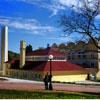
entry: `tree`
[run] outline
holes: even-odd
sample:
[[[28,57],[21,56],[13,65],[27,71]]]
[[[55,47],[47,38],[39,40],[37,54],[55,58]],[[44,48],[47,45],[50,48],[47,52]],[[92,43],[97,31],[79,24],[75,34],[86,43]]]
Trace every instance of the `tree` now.
[[[32,52],[32,46],[30,44],[26,46],[26,53],[31,52]]]
[[[63,43],[62,42],[59,46],[59,49],[65,49],[66,47],[67,46]]]
[[[94,37],[96,36],[99,37],[100,35],[100,21],[98,19],[100,16],[100,0],[79,0],[79,4],[77,6],[73,5],[70,13],[65,14],[61,15],[59,22],[58,20],[59,24],[63,27],[63,32],[67,34],[68,35],[73,35],[77,33],[78,33],[83,37],[81,38],[85,38],[87,37],[92,40],[95,46],[100,49],[100,46],[98,46],[97,41]]]
[[[57,48],[58,47],[56,43],[53,43],[52,48]]]
[[[37,49],[42,50],[44,49],[44,47],[40,47]]]
[[[15,58],[20,58],[20,55],[17,53],[11,52],[13,51],[8,51],[8,60],[11,60]]]

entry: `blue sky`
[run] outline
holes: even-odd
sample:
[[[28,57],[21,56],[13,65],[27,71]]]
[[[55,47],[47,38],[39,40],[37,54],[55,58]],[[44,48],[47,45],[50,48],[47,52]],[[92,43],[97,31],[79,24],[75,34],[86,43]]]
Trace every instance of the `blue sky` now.
[[[37,47],[46,47],[48,42],[50,45],[50,47],[53,43],[57,43],[58,45],[61,43],[63,43],[74,40],[73,39],[73,37],[61,37],[62,34],[63,36],[63,32],[62,32],[60,27],[58,27],[56,22],[59,18],[59,15],[65,12],[67,8],[67,11],[69,11],[70,6],[77,3],[77,0],[0,0],[0,27],[3,25],[7,25],[9,30],[8,31],[8,40],[9,50],[16,52],[19,52],[20,45],[20,41],[23,40],[27,41],[26,42],[26,45],[30,44],[32,45],[34,50],[37,49],[39,48]],[[1,27],[0,29],[1,31]]]

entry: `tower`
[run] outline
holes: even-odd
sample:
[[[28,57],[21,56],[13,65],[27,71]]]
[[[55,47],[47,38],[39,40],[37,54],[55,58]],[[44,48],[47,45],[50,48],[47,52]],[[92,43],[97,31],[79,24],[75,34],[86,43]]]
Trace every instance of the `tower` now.
[[[8,27],[6,26],[2,26],[1,29],[1,41],[0,45],[1,43],[0,47],[1,45],[0,50],[0,75],[5,75],[5,63],[4,62],[8,61]]]
[[[25,64],[25,41],[21,41],[20,44],[20,69],[21,67],[22,69]]]

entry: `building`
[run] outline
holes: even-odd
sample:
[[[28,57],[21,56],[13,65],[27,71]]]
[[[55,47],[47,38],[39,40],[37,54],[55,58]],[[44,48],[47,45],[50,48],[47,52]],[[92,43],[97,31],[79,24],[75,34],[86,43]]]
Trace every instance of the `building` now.
[[[72,62],[70,63],[76,64],[85,68],[96,68],[100,70],[100,49],[96,48],[91,39],[90,41],[89,39],[88,43],[84,43],[86,42],[81,41],[76,44],[72,42],[69,43],[66,47],[67,48],[61,48],[59,51],[63,52],[67,54],[67,61]],[[96,75],[95,76],[98,78],[96,79],[100,79],[100,72],[96,73],[93,73],[92,76]],[[97,41],[98,45],[100,45],[99,41],[98,43]]]
[[[8,27],[6,26],[2,26],[1,29],[1,34],[0,39],[1,37],[0,42],[0,75],[5,75],[5,63],[4,62],[8,61]]]
[[[6,62],[6,64],[5,75],[9,77],[21,78],[25,79],[38,80],[43,80],[43,79],[47,72],[48,74],[50,71],[50,64],[49,55],[53,55],[52,66],[52,75],[53,73],[52,81],[68,82],[69,81],[77,81],[89,79],[89,75],[93,73],[97,73],[98,71],[98,69],[94,68],[96,69],[89,69],[83,68],[77,65],[71,63],[67,61],[66,55],[63,53],[61,53],[57,51],[50,49],[52,48],[47,47],[46,49],[40,50],[36,50],[32,52],[25,54],[25,41],[21,41],[20,44],[20,59],[14,59]],[[93,78],[96,79],[96,76]]]

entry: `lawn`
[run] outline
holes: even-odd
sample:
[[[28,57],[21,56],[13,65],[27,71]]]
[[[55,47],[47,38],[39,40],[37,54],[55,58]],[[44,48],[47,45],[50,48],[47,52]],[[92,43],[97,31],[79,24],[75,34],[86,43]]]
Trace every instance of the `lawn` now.
[[[4,89],[0,89],[0,99],[100,99],[100,93],[88,93],[74,92],[59,91],[53,91],[39,90],[14,90]]]

